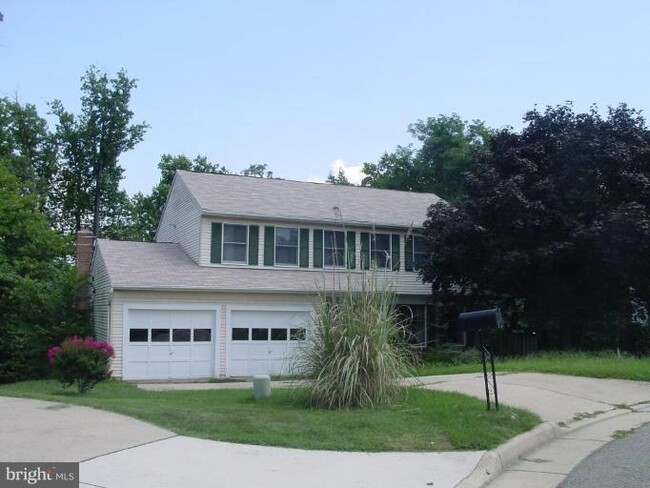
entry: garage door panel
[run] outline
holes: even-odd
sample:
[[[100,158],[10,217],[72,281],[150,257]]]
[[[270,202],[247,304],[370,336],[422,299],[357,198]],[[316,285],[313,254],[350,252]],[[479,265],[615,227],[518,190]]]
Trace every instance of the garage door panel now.
[[[154,309],[128,309],[125,322],[125,341],[123,377],[127,379],[185,379],[214,376],[216,364],[215,356],[216,318],[215,310],[176,310]],[[131,335],[130,329],[146,329],[145,331],[139,330]]]
[[[230,314],[230,322],[228,326],[228,374],[232,376],[248,376],[258,374],[287,374],[291,372],[292,358],[296,350],[305,340],[291,340],[291,329],[307,329],[309,322],[309,313],[305,311],[249,310],[232,310]],[[236,339],[249,338],[246,340],[233,340],[233,329],[237,329],[235,335]],[[262,333],[263,329],[269,333]],[[262,338],[266,340],[252,340]]]
[[[169,345],[165,343],[166,344],[162,344],[151,345],[149,348],[149,360],[154,361],[168,361],[170,354]]]
[[[194,361],[199,361],[208,362],[212,360],[213,352],[213,345],[210,343],[202,343],[198,345],[196,344],[192,346],[192,357]]]

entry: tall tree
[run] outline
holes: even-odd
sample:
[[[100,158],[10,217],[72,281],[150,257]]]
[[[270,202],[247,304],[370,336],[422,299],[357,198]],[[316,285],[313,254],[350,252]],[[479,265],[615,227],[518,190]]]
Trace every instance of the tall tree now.
[[[24,194],[33,194],[38,197],[39,207],[43,211],[48,205],[49,197],[51,193],[51,182],[56,170],[55,149],[45,120],[39,116],[34,105],[28,104],[22,105],[17,101],[12,101],[7,98],[0,98],[0,158],[18,179]]]
[[[74,231],[91,222],[95,237],[100,235],[102,220],[109,218],[117,209],[124,195],[120,195],[119,183],[124,173],[118,161],[121,154],[134,148],[143,138],[147,127],[146,123],[131,124],[133,113],[130,107],[131,92],[136,86],[136,80],[129,78],[122,69],[113,79],[99,72],[95,67],[90,67],[82,78],[81,113],[76,116],[66,110],[58,99],[51,103],[51,110],[58,120],[56,135],[61,157],[61,168],[57,182],[60,196],[58,203],[61,221],[66,231]]]
[[[533,110],[524,116],[525,128],[519,133],[507,128],[493,135],[487,152],[478,159],[478,171],[464,185],[468,198],[456,206],[440,203],[430,209],[425,229],[431,253],[429,263],[422,271],[424,279],[433,284],[434,293],[465,297],[469,294],[484,300],[523,304],[523,320],[545,334],[548,345],[609,346],[624,336],[632,323],[634,307],[648,310],[650,296],[650,132],[638,112],[623,105],[610,109],[605,118],[594,108],[587,113],[576,114],[570,104],[539,110]]]
[[[377,163],[364,163],[363,172],[366,176],[361,184],[374,187],[421,192],[433,192],[447,201],[456,202],[462,200],[465,195],[463,183],[466,176],[474,173],[476,169],[476,154],[483,151],[493,131],[485,126],[483,122],[476,120],[469,123],[463,120],[456,113],[449,116],[441,115],[418,121],[410,125],[408,132],[422,144],[417,148],[412,146],[398,146],[393,153],[384,153]]]

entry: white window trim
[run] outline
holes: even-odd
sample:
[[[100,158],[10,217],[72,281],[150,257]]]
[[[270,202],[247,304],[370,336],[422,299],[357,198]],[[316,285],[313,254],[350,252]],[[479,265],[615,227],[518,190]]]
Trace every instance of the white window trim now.
[[[279,267],[284,267],[295,268],[299,267],[300,261],[300,227],[291,227],[275,225],[274,228],[274,240],[273,244],[274,248],[274,266]],[[277,228],[288,229],[294,229],[298,231],[298,238],[296,250],[296,264],[288,263],[278,263],[277,256]]]
[[[250,232],[250,225],[246,224],[230,222],[222,222],[222,228],[221,251],[222,261],[221,259],[222,264],[243,266],[248,265],[249,259]],[[236,261],[226,260],[224,257],[224,245],[226,244],[225,239],[225,225],[238,226],[242,226],[246,227],[246,234],[245,257],[245,261]],[[239,243],[228,243],[231,244],[241,244]]]

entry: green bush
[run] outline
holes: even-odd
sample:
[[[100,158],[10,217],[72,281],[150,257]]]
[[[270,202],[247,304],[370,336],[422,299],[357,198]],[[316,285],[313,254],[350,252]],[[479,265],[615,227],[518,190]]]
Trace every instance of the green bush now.
[[[114,356],[113,347],[103,341],[96,341],[90,336],[82,340],[75,336],[63,341],[60,346],[55,346],[47,352],[55,375],[65,389],[75,383],[79,393],[86,394],[93,388],[95,384],[110,377],[110,358]]]
[[[386,287],[380,289],[374,276],[370,279],[363,278],[360,291],[353,291],[348,280],[348,290],[337,293],[320,293],[315,308],[314,326],[307,345],[298,353],[298,370],[305,375],[311,405],[326,408],[369,407],[393,403],[400,391],[399,379],[408,374],[411,356],[406,346],[406,328],[398,319],[394,293]]]

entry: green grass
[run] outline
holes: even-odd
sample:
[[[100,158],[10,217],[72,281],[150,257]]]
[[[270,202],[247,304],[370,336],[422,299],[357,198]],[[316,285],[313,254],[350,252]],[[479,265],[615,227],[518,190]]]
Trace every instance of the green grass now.
[[[544,353],[523,358],[497,360],[495,365],[498,372],[532,372],[549,373],[600,378],[613,378],[646,381],[650,381],[650,357],[644,357],[618,356],[614,353],[600,353],[596,354],[581,352],[558,352],[554,353]],[[443,364],[427,364],[419,366],[416,371],[417,376],[429,375],[467,373],[483,371],[480,363],[472,364],[447,365]]]
[[[541,421],[538,416],[524,410],[504,407],[498,412],[486,410],[483,401],[459,394],[410,388],[401,403],[395,406],[372,409],[327,410],[304,407],[307,393],[303,390],[275,389],[271,398],[263,401],[253,401],[251,390],[210,390],[153,392],[141,390],[125,382],[111,381],[97,385],[89,395],[81,396],[69,390],[62,390],[58,383],[49,380],[0,385],[0,395],[23,397],[89,406],[128,415],[171,430],[178,434],[223,441],[311,449],[358,451],[432,451],[492,449],[510,438],[535,426]]]

